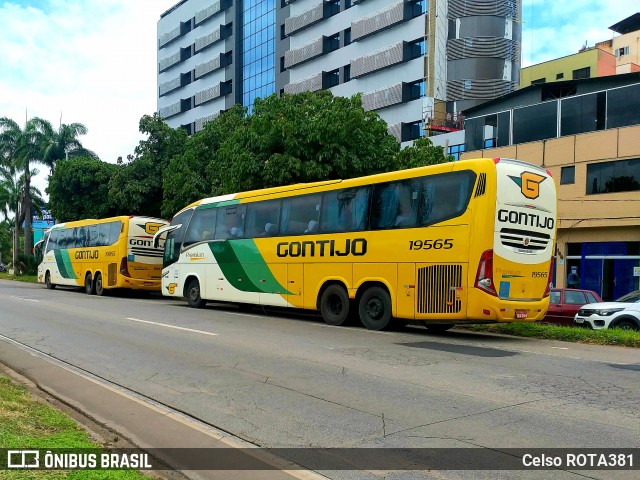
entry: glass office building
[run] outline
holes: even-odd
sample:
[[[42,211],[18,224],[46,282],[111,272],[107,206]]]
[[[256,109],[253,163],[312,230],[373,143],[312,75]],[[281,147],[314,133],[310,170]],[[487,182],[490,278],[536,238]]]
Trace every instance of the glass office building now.
[[[275,47],[276,27],[276,0],[243,0],[242,6],[242,103],[251,113],[255,98],[262,98],[275,93],[276,59]]]

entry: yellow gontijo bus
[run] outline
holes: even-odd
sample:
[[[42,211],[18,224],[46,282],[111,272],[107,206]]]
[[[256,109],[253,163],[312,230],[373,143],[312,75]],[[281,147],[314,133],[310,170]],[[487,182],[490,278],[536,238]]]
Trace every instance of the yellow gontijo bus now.
[[[455,323],[526,321],[542,320],[547,309],[555,244],[557,200],[555,184],[548,171],[513,159],[480,159],[455,162],[359,178],[288,186],[203,199],[181,210],[156,237],[167,231],[162,278],[162,295],[186,298],[192,307],[201,307],[207,300],[320,310],[326,323],[338,326],[356,315],[368,329],[384,329],[392,319],[421,320],[434,331],[449,328]]]
[[[121,216],[104,219],[74,221],[56,225],[47,231],[42,241],[43,258],[38,268],[38,281],[46,284],[47,288],[52,289],[57,285],[76,286],[84,286],[86,293],[101,295],[108,289],[123,288],[156,291],[160,289],[163,247],[153,245],[153,235],[169,222],[155,218],[135,216]]]

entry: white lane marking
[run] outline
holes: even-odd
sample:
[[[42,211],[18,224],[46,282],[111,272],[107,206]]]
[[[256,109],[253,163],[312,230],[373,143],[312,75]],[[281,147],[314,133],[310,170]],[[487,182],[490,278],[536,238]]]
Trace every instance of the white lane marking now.
[[[568,348],[564,347],[556,347],[553,346],[549,348],[563,350],[568,350]]]
[[[31,299],[15,296],[10,296],[13,298],[26,301],[37,302],[39,303],[40,302],[39,300]]]
[[[132,321],[143,323],[171,328],[196,333],[213,336],[217,336],[219,334],[215,333],[209,332],[193,329],[182,327],[165,324],[156,322],[149,321],[128,317],[125,319]]]

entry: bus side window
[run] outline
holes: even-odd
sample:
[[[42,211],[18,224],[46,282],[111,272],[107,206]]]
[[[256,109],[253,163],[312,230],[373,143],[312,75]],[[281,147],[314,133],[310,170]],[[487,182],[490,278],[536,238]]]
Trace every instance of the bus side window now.
[[[200,242],[214,239],[216,228],[216,218],[219,217],[219,209],[215,208],[210,208],[206,209],[200,209],[195,211],[186,232],[184,242],[184,246],[188,246]]]
[[[274,236],[278,234],[279,217],[280,209],[280,200],[268,201],[252,203],[247,205],[246,237],[249,238],[269,236]]]
[[[98,246],[110,246],[109,239],[110,239],[111,223],[104,223],[99,225]]]
[[[116,243],[117,242],[121,232],[122,222],[118,221],[115,221],[110,223],[110,230],[109,241],[108,245],[112,245]]]
[[[321,201],[322,198],[320,194],[310,194],[284,199],[282,203],[282,213],[280,221],[280,234],[285,235],[297,235],[305,233],[311,233],[308,226],[313,225],[311,222],[319,222]]]
[[[84,248],[88,246],[87,231],[87,227],[77,227],[76,229],[76,233],[75,248]]]
[[[215,239],[223,239],[221,240],[243,238],[244,236],[244,229],[246,206],[244,205],[233,205],[235,206],[230,206],[218,208],[218,213],[215,234]]]
[[[56,250],[58,248],[57,243],[58,234],[60,230],[52,230],[50,234],[49,240],[47,244],[46,252],[48,252],[52,250]]]
[[[98,246],[99,226],[100,225],[91,225],[87,228],[88,232],[88,241],[86,246],[89,247],[93,247]]]
[[[350,231],[356,231],[363,230],[367,227],[369,199],[369,187],[360,187],[327,192],[323,195],[323,205],[320,226],[321,232]]]
[[[409,181],[393,182],[375,185],[372,202],[371,224],[373,229],[400,228],[415,227],[418,207],[418,201],[420,186],[418,180]]]

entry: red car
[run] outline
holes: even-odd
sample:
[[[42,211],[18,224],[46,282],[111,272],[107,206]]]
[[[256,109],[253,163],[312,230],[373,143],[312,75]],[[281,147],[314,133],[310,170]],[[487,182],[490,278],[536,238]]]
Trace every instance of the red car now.
[[[549,306],[547,314],[540,322],[561,325],[573,326],[574,322],[573,320],[581,306],[590,303],[597,303],[602,302],[601,298],[596,292],[588,290],[557,288],[551,289]]]

